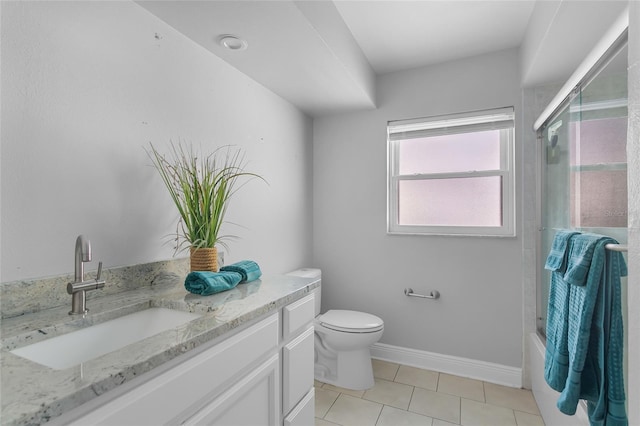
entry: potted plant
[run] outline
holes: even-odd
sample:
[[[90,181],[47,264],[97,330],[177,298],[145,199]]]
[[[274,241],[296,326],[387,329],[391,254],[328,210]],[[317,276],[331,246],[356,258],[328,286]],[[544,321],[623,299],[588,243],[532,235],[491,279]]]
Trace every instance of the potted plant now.
[[[176,252],[190,248],[191,271],[218,271],[217,246],[220,245],[228,249],[226,241],[234,236],[220,234],[230,197],[247,181],[240,182],[241,179],[262,178],[258,175],[244,171],[245,163],[241,150],[228,146],[219,147],[210,154],[200,156],[194,152],[193,147],[171,144],[171,152],[168,158],[158,152],[151,143],[147,152],[170,194],[180,216],[176,238]]]

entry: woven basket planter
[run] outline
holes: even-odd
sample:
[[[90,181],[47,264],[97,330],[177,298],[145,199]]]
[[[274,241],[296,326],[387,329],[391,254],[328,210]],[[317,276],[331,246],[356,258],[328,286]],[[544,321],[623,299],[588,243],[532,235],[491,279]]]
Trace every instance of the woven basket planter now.
[[[190,250],[190,267],[191,271],[207,271],[216,272],[218,271],[217,252],[217,248],[193,248],[193,246]]]

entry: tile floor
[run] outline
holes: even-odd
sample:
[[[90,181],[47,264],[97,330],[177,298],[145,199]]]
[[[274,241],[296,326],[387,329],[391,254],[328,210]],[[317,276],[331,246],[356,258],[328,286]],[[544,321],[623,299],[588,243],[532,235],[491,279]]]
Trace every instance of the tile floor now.
[[[431,426],[461,425],[494,426],[543,426],[544,424],[531,391],[512,388],[446,374],[377,360],[373,360],[375,387],[365,391],[352,391],[316,381],[315,414],[315,426],[397,426],[408,425]]]

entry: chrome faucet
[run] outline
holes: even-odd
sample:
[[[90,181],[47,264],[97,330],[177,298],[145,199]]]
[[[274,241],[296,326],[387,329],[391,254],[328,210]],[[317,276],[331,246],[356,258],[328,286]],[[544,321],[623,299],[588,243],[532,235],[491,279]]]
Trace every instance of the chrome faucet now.
[[[91,245],[89,240],[82,235],[79,235],[76,240],[75,251],[75,275],[74,282],[67,285],[67,292],[72,295],[72,309],[69,313],[70,315],[81,314],[85,314],[89,311],[86,307],[86,291],[103,288],[106,282],[100,279],[102,271],[102,262],[99,262],[96,280],[84,281],[84,262],[91,262]]]

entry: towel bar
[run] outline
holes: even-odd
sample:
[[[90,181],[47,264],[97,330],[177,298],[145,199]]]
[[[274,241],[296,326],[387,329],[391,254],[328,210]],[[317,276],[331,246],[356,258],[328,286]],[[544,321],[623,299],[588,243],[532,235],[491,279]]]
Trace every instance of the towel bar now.
[[[440,297],[440,293],[436,290],[431,291],[429,295],[425,295],[414,293],[412,288],[405,288],[403,293],[407,296],[411,297],[415,297],[431,299],[437,299]]]
[[[605,245],[605,248],[609,250],[621,252],[628,252],[628,246],[623,244],[616,244],[610,243]],[[559,228],[554,228],[556,227],[552,228],[554,231],[560,231],[565,229]],[[541,227],[543,228],[539,228],[540,232],[541,231],[548,228]]]

